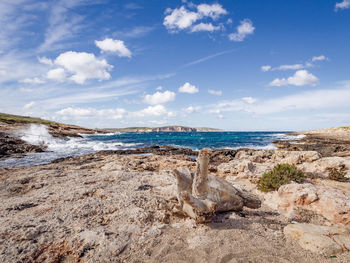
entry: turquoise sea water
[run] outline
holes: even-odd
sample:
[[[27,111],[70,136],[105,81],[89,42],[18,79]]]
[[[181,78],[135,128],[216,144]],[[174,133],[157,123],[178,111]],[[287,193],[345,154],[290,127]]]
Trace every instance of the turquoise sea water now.
[[[65,140],[54,138],[50,135],[45,127],[33,126],[28,132],[24,131],[22,139],[32,144],[43,144],[47,145],[47,151],[43,153],[36,153],[28,154],[20,158],[11,158],[0,161],[0,167],[15,166],[23,166],[43,164],[48,163],[58,158],[81,155],[96,152],[102,150],[116,150],[131,149],[156,145],[168,145],[178,147],[186,147],[195,150],[199,150],[203,148],[217,149],[221,149],[225,148],[230,149],[246,148],[259,149],[274,149],[273,141],[291,139],[291,137],[286,135],[287,132],[190,132],[170,132],[148,133],[118,133],[87,135],[83,135],[83,138],[69,138]]]
[[[197,150],[204,148],[216,149],[225,148],[273,148],[272,141],[282,139],[284,140],[286,132],[158,132],[153,132],[149,133],[126,133],[103,135],[98,135],[86,136],[93,141],[109,143],[118,142],[126,144],[137,144],[136,147],[142,147],[156,145],[169,145],[177,147],[185,147]]]

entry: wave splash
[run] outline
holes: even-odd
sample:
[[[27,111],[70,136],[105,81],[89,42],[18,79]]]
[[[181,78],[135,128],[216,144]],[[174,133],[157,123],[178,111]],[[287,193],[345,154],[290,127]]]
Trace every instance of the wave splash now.
[[[16,135],[29,144],[47,146],[47,151],[40,153],[29,153],[21,158],[10,158],[0,162],[0,167],[17,166],[22,165],[20,166],[36,165],[48,163],[56,159],[71,156],[77,156],[92,153],[103,150],[117,150],[134,148],[137,144],[127,144],[120,142],[104,142],[96,140],[91,140],[88,136],[82,135],[82,138],[73,138],[69,137],[66,139],[61,139],[53,137],[49,132],[46,125],[31,124],[27,129],[19,131]]]

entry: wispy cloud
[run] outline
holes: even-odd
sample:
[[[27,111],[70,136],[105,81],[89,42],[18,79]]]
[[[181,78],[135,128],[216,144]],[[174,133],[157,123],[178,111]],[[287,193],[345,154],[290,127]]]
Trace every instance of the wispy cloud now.
[[[209,113],[218,114],[225,112],[238,112],[238,111],[261,115],[283,112],[301,112],[313,110],[324,110],[347,109],[349,108],[348,98],[350,97],[350,82],[345,82],[341,87],[337,88],[306,91],[290,95],[269,99],[262,99],[258,100],[254,99],[248,101],[244,99],[237,99],[229,101],[223,101],[209,107]]]
[[[188,63],[183,66],[183,67],[187,67],[192,66],[197,64],[202,63],[206,61],[210,60],[216,57],[224,55],[232,52],[235,51],[240,50],[238,49],[231,49],[229,50],[228,50],[217,53],[201,58]]]
[[[145,36],[150,33],[156,29],[156,26],[137,26],[133,27],[128,29],[129,30],[117,31],[112,34],[114,38],[115,37],[122,38],[122,39],[133,38],[139,38]]]
[[[82,15],[72,12],[72,9],[76,8],[76,7],[93,3],[92,1],[74,0],[60,0],[58,1],[54,1],[50,8],[49,25],[46,31],[45,36],[44,42],[40,45],[39,50],[40,52],[57,49],[61,47],[59,43],[65,40],[72,38],[77,31],[83,27],[82,23],[84,19]]]

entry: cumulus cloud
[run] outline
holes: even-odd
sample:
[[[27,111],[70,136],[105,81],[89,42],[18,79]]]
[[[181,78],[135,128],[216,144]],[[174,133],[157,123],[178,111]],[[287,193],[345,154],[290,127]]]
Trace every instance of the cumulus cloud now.
[[[44,80],[37,78],[39,77],[35,77],[33,78],[26,78],[18,82],[21,82],[19,83],[34,84],[44,84],[45,82]]]
[[[341,2],[337,2],[335,6],[335,9],[336,11],[340,9],[346,9],[350,8],[350,0],[344,0]]]
[[[212,95],[221,96],[222,95],[222,91],[220,90],[212,90],[210,89],[209,88],[208,93]]]
[[[205,4],[201,4],[197,6],[197,8],[198,12],[201,17],[210,17],[215,20],[218,19],[221,15],[225,15],[228,13],[220,4],[216,3],[211,5]]]
[[[144,102],[148,104],[155,105],[160,104],[164,104],[168,102],[173,101],[175,100],[176,94],[173,92],[169,91],[165,91],[163,92],[157,92],[153,94],[152,95],[148,94],[144,97]]]
[[[90,53],[82,52],[77,52],[69,51],[59,55],[54,62],[55,65],[61,66],[72,75],[69,78],[69,79],[79,84],[84,84],[86,80],[91,79],[105,80],[110,79],[111,75],[107,72],[113,68],[113,66],[109,65],[105,59],[100,59],[96,58],[94,54]],[[48,74],[49,79],[49,73],[53,74],[51,70]],[[60,76],[63,76],[62,71]],[[58,71],[53,73],[59,73]],[[54,77],[50,79],[55,79]]]
[[[197,12],[193,12],[188,10],[183,6],[180,7],[173,10],[169,9],[165,12],[169,13],[164,19],[163,24],[167,29],[171,31],[182,30],[191,27],[193,23],[197,21],[199,19],[199,15]]]
[[[69,107],[56,112],[59,115],[67,117],[80,118],[87,118],[102,117],[108,119],[120,119],[124,117],[127,112],[126,110],[121,108],[113,109],[105,109],[99,110],[92,108],[77,108]]]
[[[202,22],[196,25],[193,24],[202,19],[209,18],[215,21],[217,19],[221,16],[227,14],[227,11],[219,4],[215,3],[210,5],[206,4],[201,4],[196,6],[195,4],[188,4],[187,6],[193,10],[186,9],[188,7],[182,6],[179,8],[172,9],[168,8],[165,13],[167,14],[164,19],[163,24],[170,32],[176,32],[181,30],[190,29],[189,32],[207,31],[212,32],[220,29],[220,26],[216,26],[211,23],[204,23]]]
[[[163,105],[155,105],[153,106],[149,106],[146,108],[139,111],[138,111],[131,113],[132,116],[137,117],[150,117],[166,115],[168,113],[166,109]]]
[[[111,52],[115,53],[120,57],[129,57],[129,59],[132,55],[131,51],[125,46],[124,41],[120,40],[116,40],[109,38],[107,38],[101,41],[95,41],[96,46],[100,48],[101,50],[101,52]]]
[[[53,69],[48,72],[46,76],[49,79],[54,80],[60,82],[64,82],[66,79],[66,74],[64,69],[62,68],[55,68],[57,69]]]
[[[179,88],[179,92],[182,93],[187,93],[191,94],[198,93],[199,91],[199,89],[195,87],[197,86],[192,85],[188,82],[187,81],[184,85]]]
[[[284,86],[288,85],[301,86],[314,86],[318,84],[319,82],[318,78],[306,70],[298,70],[294,75],[288,78],[289,79],[283,78],[281,79],[277,78],[270,83],[270,86]]]
[[[255,28],[253,25],[252,21],[248,19],[245,19],[241,21],[240,24],[237,28],[237,31],[238,32],[229,34],[229,38],[231,41],[240,42],[244,40],[247,36],[253,34],[255,30]]]
[[[220,26],[213,26],[213,24],[211,23],[200,23],[196,25],[191,28],[191,32],[196,32],[205,31],[212,32],[220,29]]]

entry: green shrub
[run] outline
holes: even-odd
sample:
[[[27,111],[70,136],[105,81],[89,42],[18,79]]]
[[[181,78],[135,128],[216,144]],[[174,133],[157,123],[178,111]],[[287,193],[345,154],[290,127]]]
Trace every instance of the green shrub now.
[[[258,183],[257,187],[260,191],[267,192],[271,191],[278,190],[281,185],[287,184],[291,182],[292,181],[299,183],[303,182],[305,180],[305,176],[303,172],[299,170],[296,166],[288,164],[278,164],[270,171],[265,173],[260,179]]]
[[[336,168],[331,168],[327,171],[329,172],[328,177],[329,179],[341,182],[344,182],[349,181],[349,178],[346,177],[346,172],[340,170]]]

